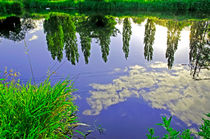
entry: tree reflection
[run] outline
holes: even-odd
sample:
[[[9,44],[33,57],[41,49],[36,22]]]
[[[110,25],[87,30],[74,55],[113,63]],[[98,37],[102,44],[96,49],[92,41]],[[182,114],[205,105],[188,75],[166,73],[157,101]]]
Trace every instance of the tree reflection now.
[[[132,32],[131,29],[131,22],[130,24],[129,18],[125,18],[123,22],[123,52],[125,53],[125,57],[127,60],[129,53],[129,44]]]
[[[91,38],[90,37],[85,35],[84,33],[80,33],[81,45],[83,54],[84,54],[85,59],[85,63],[88,64],[90,55],[91,45]]]
[[[108,57],[110,48],[109,47],[111,41],[110,38],[112,36],[116,36],[118,30],[115,28],[116,22],[113,17],[110,17],[99,15],[96,16],[82,17],[79,22],[77,28],[78,33],[80,34],[82,50],[85,58],[86,63],[88,63],[88,59],[90,55],[91,39],[92,38],[96,38],[99,43],[101,47],[102,57],[105,62],[107,62],[108,59],[106,58]]]
[[[46,34],[46,38],[48,46],[48,49],[51,53],[52,59],[53,57],[54,61],[57,56],[58,61],[61,61],[63,57],[63,53],[64,41],[64,34],[62,26],[61,17],[55,15],[51,15],[49,19],[44,21],[44,31]]]
[[[65,47],[66,56],[69,61],[74,65],[76,64],[76,60],[78,62],[79,55],[78,51],[76,33],[76,28],[74,24],[73,18],[68,15],[54,15],[52,14],[48,20],[45,20],[44,25],[44,31],[46,34],[46,38],[48,46],[48,49],[51,53],[52,58],[55,59],[57,58],[59,62],[60,61],[61,61],[63,57],[63,50]]]
[[[64,35],[64,45],[66,53],[66,56],[69,61],[74,65],[76,64],[75,61],[77,61],[78,63],[79,57],[77,42],[76,31],[76,27],[73,20],[70,16],[66,16],[65,18],[62,18],[63,22],[62,20],[63,25]]]
[[[153,54],[153,46],[152,48],[155,38],[155,33],[156,29],[154,21],[152,19],[148,19],[146,25],[145,23],[145,28],[144,43],[144,53],[145,59],[149,60],[148,61],[152,60]]]
[[[210,59],[209,54],[210,50],[208,42],[208,35],[210,31],[209,25],[210,26],[207,21],[199,21],[197,22],[193,22],[191,27],[190,38],[190,50],[189,57],[191,68],[191,74],[192,74],[194,79],[197,79],[195,78],[199,76],[198,75],[201,69],[209,69],[210,63]]]
[[[80,37],[82,51],[85,59],[85,63],[88,64],[90,55],[91,45],[91,41],[90,32],[85,21],[87,20],[87,18],[82,16],[82,17],[79,18],[80,21],[79,22],[77,26],[77,32],[79,33]]]
[[[3,20],[0,20],[0,37],[3,37],[10,40],[16,41],[20,41],[24,39],[27,31],[28,31],[35,28],[35,24],[33,20],[29,18],[25,19],[25,18],[22,19],[18,17],[9,17]]]
[[[182,23],[177,21],[168,21],[166,26],[167,26],[168,29],[167,34],[167,44],[166,57],[168,60],[168,67],[169,69],[172,68],[174,60],[174,55],[177,49],[179,38],[180,40],[180,34],[183,27]]]

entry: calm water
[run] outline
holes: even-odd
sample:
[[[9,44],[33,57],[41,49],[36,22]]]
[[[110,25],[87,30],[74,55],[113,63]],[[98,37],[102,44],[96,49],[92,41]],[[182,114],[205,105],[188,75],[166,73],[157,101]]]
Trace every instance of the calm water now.
[[[201,20],[196,22],[187,20],[179,21],[166,19],[139,17],[115,17],[98,15],[96,16],[72,16],[65,14],[53,14],[48,17],[39,19],[11,17],[0,21],[0,71],[4,71],[5,67],[21,73],[20,78],[21,82],[25,83],[29,80],[36,83],[44,81],[49,73],[55,72],[51,78],[53,83],[66,78],[72,79],[77,90],[74,94],[76,98],[75,102],[79,107],[78,113],[80,122],[90,125],[90,127],[82,127],[81,130],[86,131],[90,129],[96,131],[88,136],[88,138],[113,139],[141,139],[145,138],[149,128],[155,128],[155,135],[163,135],[164,129],[154,124],[161,122],[161,116],[173,116],[172,122],[172,126],[179,130],[186,128],[197,130],[202,121],[203,114],[210,112],[210,71],[206,70],[210,62],[209,44],[210,40],[208,35],[208,21]],[[103,128],[102,134],[97,130],[98,126]]]

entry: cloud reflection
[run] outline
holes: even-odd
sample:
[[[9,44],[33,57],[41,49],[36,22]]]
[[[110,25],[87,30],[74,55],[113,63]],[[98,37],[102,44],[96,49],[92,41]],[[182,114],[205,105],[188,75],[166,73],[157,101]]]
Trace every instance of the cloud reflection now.
[[[86,99],[91,108],[83,112],[83,114],[88,115],[98,115],[102,110],[107,108],[112,105],[122,102],[126,101],[129,97],[143,97],[146,102],[153,108],[162,109],[168,110],[171,114],[176,116],[190,126],[193,123],[200,124],[204,113],[210,112],[210,84],[208,80],[201,80],[197,81],[193,80],[187,67],[181,65],[177,65],[172,68],[172,70],[168,70],[166,63],[157,62],[157,63],[150,64],[147,68],[137,65],[125,68],[120,71],[126,74],[115,79],[114,79],[112,83],[106,84],[89,84],[94,89],[90,92],[91,96]],[[203,76],[210,76],[210,72],[206,70],[202,70]]]
[[[37,35],[33,35],[29,40],[30,41],[37,40],[38,38],[38,36]]]

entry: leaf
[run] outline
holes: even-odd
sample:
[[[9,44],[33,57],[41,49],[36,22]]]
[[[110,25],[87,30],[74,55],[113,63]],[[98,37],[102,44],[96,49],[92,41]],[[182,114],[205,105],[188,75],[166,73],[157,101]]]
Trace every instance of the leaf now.
[[[85,134],[82,132],[78,130],[73,130],[76,132],[80,134],[84,137],[85,137]]]
[[[170,117],[167,124],[168,124],[168,128],[169,127],[171,122],[172,116],[170,116]]]
[[[206,117],[210,117],[210,113],[204,115],[208,116]]]
[[[155,124],[158,125],[163,126],[165,124],[160,123]]]
[[[150,128],[149,131],[151,135],[154,135],[154,129],[152,128]]]

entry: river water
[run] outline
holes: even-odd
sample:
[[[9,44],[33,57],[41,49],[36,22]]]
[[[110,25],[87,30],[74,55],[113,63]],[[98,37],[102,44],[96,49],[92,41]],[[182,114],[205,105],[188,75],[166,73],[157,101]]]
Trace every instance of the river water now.
[[[173,117],[172,119],[171,126],[179,131],[189,127],[193,131],[197,131],[201,123],[205,113],[210,112],[210,71],[207,70],[210,62],[209,44],[210,40],[209,34],[209,24],[207,20],[188,20],[162,19],[158,17],[134,16],[115,16],[93,15],[89,16],[83,15],[55,14],[50,14],[46,17],[30,18],[10,17],[0,20],[0,71],[4,71],[6,67],[20,73],[19,79],[23,84],[29,80],[37,84],[43,81],[52,73],[51,79],[52,83],[65,79],[71,79],[74,83],[74,88],[79,89],[72,94],[75,96],[75,102],[79,109],[78,113],[79,121],[88,125],[80,128],[83,131],[92,130],[93,132],[87,138],[114,139],[141,139],[145,138],[149,128],[155,128],[155,135],[161,136],[165,133],[164,129],[156,124],[161,122],[161,116]]]

